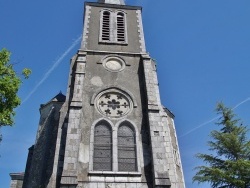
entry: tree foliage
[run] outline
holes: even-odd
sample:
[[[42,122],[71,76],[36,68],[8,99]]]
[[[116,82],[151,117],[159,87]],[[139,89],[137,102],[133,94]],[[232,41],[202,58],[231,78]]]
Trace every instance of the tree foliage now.
[[[205,162],[208,166],[199,166],[195,168],[196,174],[193,178],[193,180],[199,183],[208,182],[210,183],[212,188],[250,188],[250,141],[247,137],[248,129],[240,123],[240,120],[235,118],[236,116],[231,109],[226,107],[222,103],[218,103],[216,110],[221,117],[217,123],[221,128],[218,132],[217,130],[212,131],[210,135],[213,140],[208,142],[209,149],[214,154],[197,154],[197,157]]]
[[[17,94],[18,91],[22,82],[22,76],[26,79],[28,78],[32,70],[24,68],[22,72],[23,73],[19,74],[13,69],[13,65],[10,63],[10,53],[7,49],[2,49],[0,52],[0,127],[3,126],[10,125],[10,126],[14,124],[14,122],[13,118],[15,114],[14,109],[18,106],[20,105],[21,101]]]

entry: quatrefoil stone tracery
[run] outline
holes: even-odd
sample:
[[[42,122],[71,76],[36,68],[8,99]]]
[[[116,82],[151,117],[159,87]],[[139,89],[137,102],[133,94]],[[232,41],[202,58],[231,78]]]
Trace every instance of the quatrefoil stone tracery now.
[[[130,100],[124,95],[120,93],[116,92],[107,92],[109,93],[105,93],[100,96],[97,102],[97,105],[100,112],[105,115],[111,117],[121,117],[127,114],[130,110]]]

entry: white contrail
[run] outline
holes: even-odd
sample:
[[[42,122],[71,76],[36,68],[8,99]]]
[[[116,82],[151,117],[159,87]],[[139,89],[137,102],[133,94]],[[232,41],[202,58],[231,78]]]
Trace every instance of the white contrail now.
[[[190,130],[179,137],[180,138],[185,136],[204,126],[220,118],[222,116],[219,116],[215,117],[211,119],[210,120],[205,122]],[[247,98],[236,105],[232,108],[233,110],[237,108],[243,104],[249,101],[250,101],[250,97]]]
[[[180,138],[185,136],[189,134],[202,127],[212,122],[220,117],[221,116],[217,116],[217,117],[210,119],[210,120],[203,123],[192,129],[180,136]]]
[[[245,103],[250,100],[250,97],[246,99],[241,102],[231,109],[233,109],[233,110],[237,108],[241,105]]]
[[[49,76],[54,70],[62,61],[75,46],[80,42],[81,38],[81,36],[80,36],[75,40],[74,40],[70,47],[56,60],[50,69],[49,69],[38,83],[26,97],[22,102],[23,103],[25,103],[31,96],[39,87]]]

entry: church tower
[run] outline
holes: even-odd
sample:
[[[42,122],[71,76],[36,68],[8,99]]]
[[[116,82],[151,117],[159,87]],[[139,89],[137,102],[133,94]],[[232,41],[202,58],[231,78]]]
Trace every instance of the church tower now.
[[[80,49],[71,60],[70,72],[66,97],[60,93],[40,108],[41,116],[35,144],[30,148],[24,177],[23,188],[171,188],[185,188],[184,180],[174,123],[174,115],[166,108],[161,105],[155,63],[146,51],[142,21],[142,7],[124,5],[124,0],[100,0],[96,2],[85,2],[84,25]]]

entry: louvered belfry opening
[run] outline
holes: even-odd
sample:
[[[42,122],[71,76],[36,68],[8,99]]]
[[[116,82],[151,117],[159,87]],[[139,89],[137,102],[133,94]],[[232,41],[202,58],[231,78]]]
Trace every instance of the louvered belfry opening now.
[[[96,126],[94,132],[94,151],[93,166],[93,170],[98,171],[112,171],[112,132],[111,127],[107,122],[103,121],[100,121]]]
[[[117,16],[117,41],[120,42],[125,42],[125,23],[124,14],[122,13],[118,13]]]
[[[125,122],[119,127],[118,132],[118,171],[124,171],[128,172],[137,171],[136,151],[136,147],[135,132],[128,123]]]
[[[110,12],[106,11],[103,12],[102,29],[102,40],[105,41],[109,41],[110,39]]]

